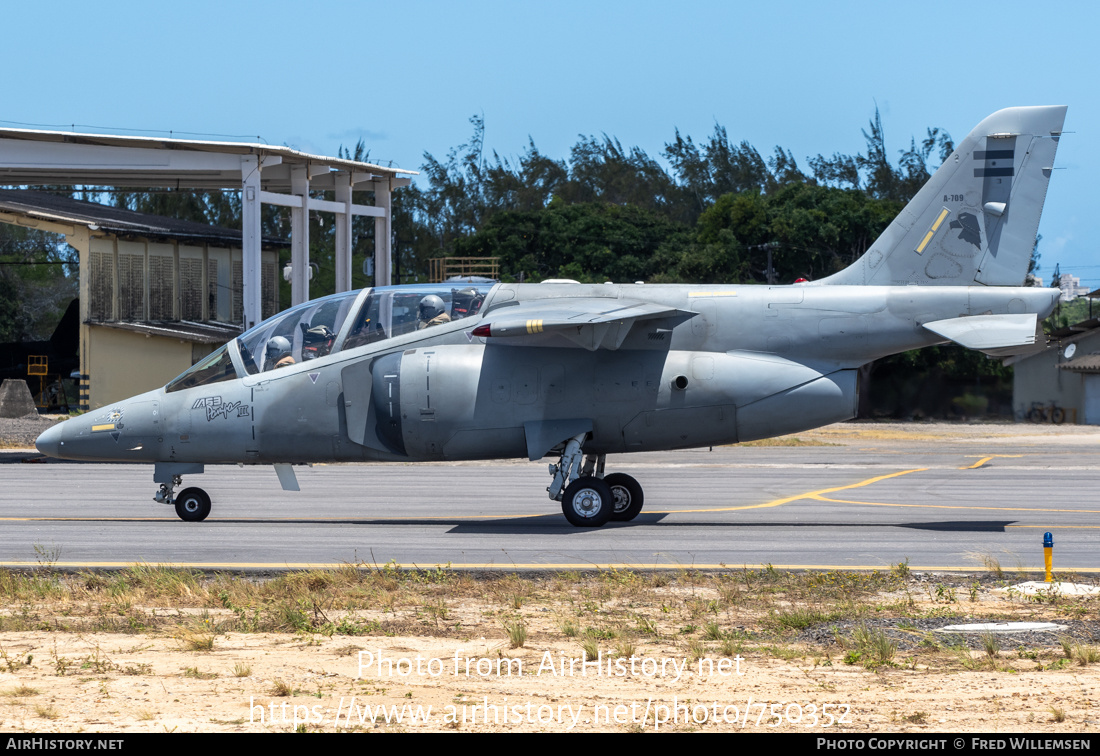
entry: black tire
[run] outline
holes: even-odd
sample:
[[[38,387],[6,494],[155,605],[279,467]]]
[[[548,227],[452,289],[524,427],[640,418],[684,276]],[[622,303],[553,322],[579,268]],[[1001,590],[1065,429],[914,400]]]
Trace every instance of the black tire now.
[[[610,520],[613,512],[614,498],[610,486],[603,480],[593,477],[580,477],[567,487],[562,498],[562,510],[567,520],[573,525],[579,527],[600,527]]]
[[[614,502],[611,520],[616,521],[629,521],[634,519],[642,510],[644,499],[642,488],[636,479],[626,474],[620,473],[612,473],[604,477],[604,481],[611,488]]]
[[[187,522],[197,522],[205,520],[211,509],[211,501],[209,496],[202,488],[193,487],[182,490],[175,499],[174,503],[176,512],[180,519]]]
[[[1034,423],[1041,423],[1045,421],[1045,410],[1038,408],[1033,408],[1028,413],[1028,419]]]
[[[1056,424],[1060,424],[1064,423],[1065,419],[1065,409],[1058,407],[1054,407],[1051,412],[1051,419],[1052,423]]]

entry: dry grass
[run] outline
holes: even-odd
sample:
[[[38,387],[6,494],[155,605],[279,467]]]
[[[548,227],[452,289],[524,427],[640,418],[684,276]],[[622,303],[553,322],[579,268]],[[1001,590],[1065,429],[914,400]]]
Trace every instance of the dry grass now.
[[[812,434],[830,438],[840,438],[858,440],[914,441],[943,440],[952,437],[948,435],[931,433],[918,430],[906,430],[891,428],[881,428],[874,425],[850,424],[839,424],[816,430]]]
[[[824,441],[817,439],[805,439],[794,436],[782,436],[779,437],[743,442],[736,445],[742,447],[820,447],[839,446],[839,444]]]
[[[787,572],[768,567],[707,572],[607,570],[578,573],[515,574],[459,572],[440,567],[428,570],[357,564],[330,571],[294,572],[263,580],[141,564],[116,572],[86,572],[64,575],[46,568],[26,571],[0,570],[0,631],[111,632],[172,637],[184,652],[220,650],[226,634],[285,633],[307,639],[318,636],[425,636],[464,639],[479,635],[500,648],[524,649],[533,637],[540,642],[567,642],[579,651],[629,656],[640,647],[668,646],[689,657],[761,653],[778,658],[834,655],[837,647],[807,651],[805,637],[811,629],[821,639],[835,623],[848,623],[842,648],[861,664],[904,666],[919,656],[922,664],[948,666],[978,662],[932,645],[915,649],[882,632],[880,619],[943,617],[960,609],[959,591],[971,593],[966,612],[997,619],[1061,620],[1095,616],[1097,599],[1035,603],[1019,596],[995,599],[973,575],[929,581],[898,567],[871,572]],[[78,656],[59,654],[40,661],[60,676],[83,669],[116,674],[149,674],[148,665],[117,664],[98,649]],[[1062,664],[1087,667],[1100,662],[1100,651],[1067,639]],[[26,668],[27,656],[0,645],[0,672]],[[1048,651],[1011,664],[1042,669],[1058,658]],[[1007,657],[987,641],[982,665],[1000,665]],[[240,678],[251,677],[252,667],[240,663],[222,674]],[[198,679],[212,675],[189,662],[179,674]]]

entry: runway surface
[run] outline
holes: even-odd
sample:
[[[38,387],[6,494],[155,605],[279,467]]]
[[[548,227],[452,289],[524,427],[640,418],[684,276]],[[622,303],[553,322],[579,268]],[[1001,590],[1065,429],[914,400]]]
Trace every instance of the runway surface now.
[[[494,568],[684,567],[885,568],[907,559],[913,569],[980,570],[989,555],[1007,571],[1043,569],[1042,533],[1054,533],[1054,569],[1100,573],[1100,436],[1095,429],[1068,428],[1059,435],[1027,436],[1028,426],[997,426],[988,434],[899,433],[883,440],[860,432],[813,436],[838,446],[736,447],[609,457],[607,470],[633,474],[645,488],[646,508],[636,520],[595,529],[573,528],[546,495],[546,462],[331,465],[296,468],[302,492],[283,492],[271,467],[207,467],[206,475],[185,477],[184,486],[203,486],[213,499],[212,515],[203,523],[181,523],[171,508],[153,502],[152,466],[61,463],[0,465],[0,566],[24,566],[55,560],[58,567],[116,567],[140,562],[212,568],[277,569],[327,566],[348,563]]]

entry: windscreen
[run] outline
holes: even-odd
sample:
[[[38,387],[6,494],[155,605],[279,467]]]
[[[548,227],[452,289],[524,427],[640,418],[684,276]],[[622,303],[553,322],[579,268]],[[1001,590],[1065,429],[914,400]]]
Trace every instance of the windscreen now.
[[[336,338],[359,291],[338,294],[298,305],[266,320],[240,336],[238,341],[245,368],[251,374],[267,371],[326,356],[334,350]]]
[[[232,363],[228,350],[228,346],[223,346],[193,366],[171,382],[165,388],[166,393],[224,381],[233,380],[239,377]]]

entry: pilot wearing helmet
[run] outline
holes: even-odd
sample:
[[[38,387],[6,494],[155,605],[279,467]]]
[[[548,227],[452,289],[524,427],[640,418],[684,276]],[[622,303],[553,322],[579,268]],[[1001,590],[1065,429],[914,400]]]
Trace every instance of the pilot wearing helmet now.
[[[329,327],[323,324],[307,329],[305,324],[302,324],[303,334],[302,359],[305,361],[326,356],[331,352],[336,335]]]
[[[283,367],[296,363],[291,353],[291,345],[289,340],[282,336],[275,336],[268,341],[265,351],[265,371]]]
[[[486,296],[473,287],[468,287],[463,289],[451,289],[452,298],[451,313],[452,321],[478,314]]]
[[[442,298],[436,295],[427,295],[419,302],[417,331],[430,327],[450,322],[451,318],[447,311],[446,306]]]

